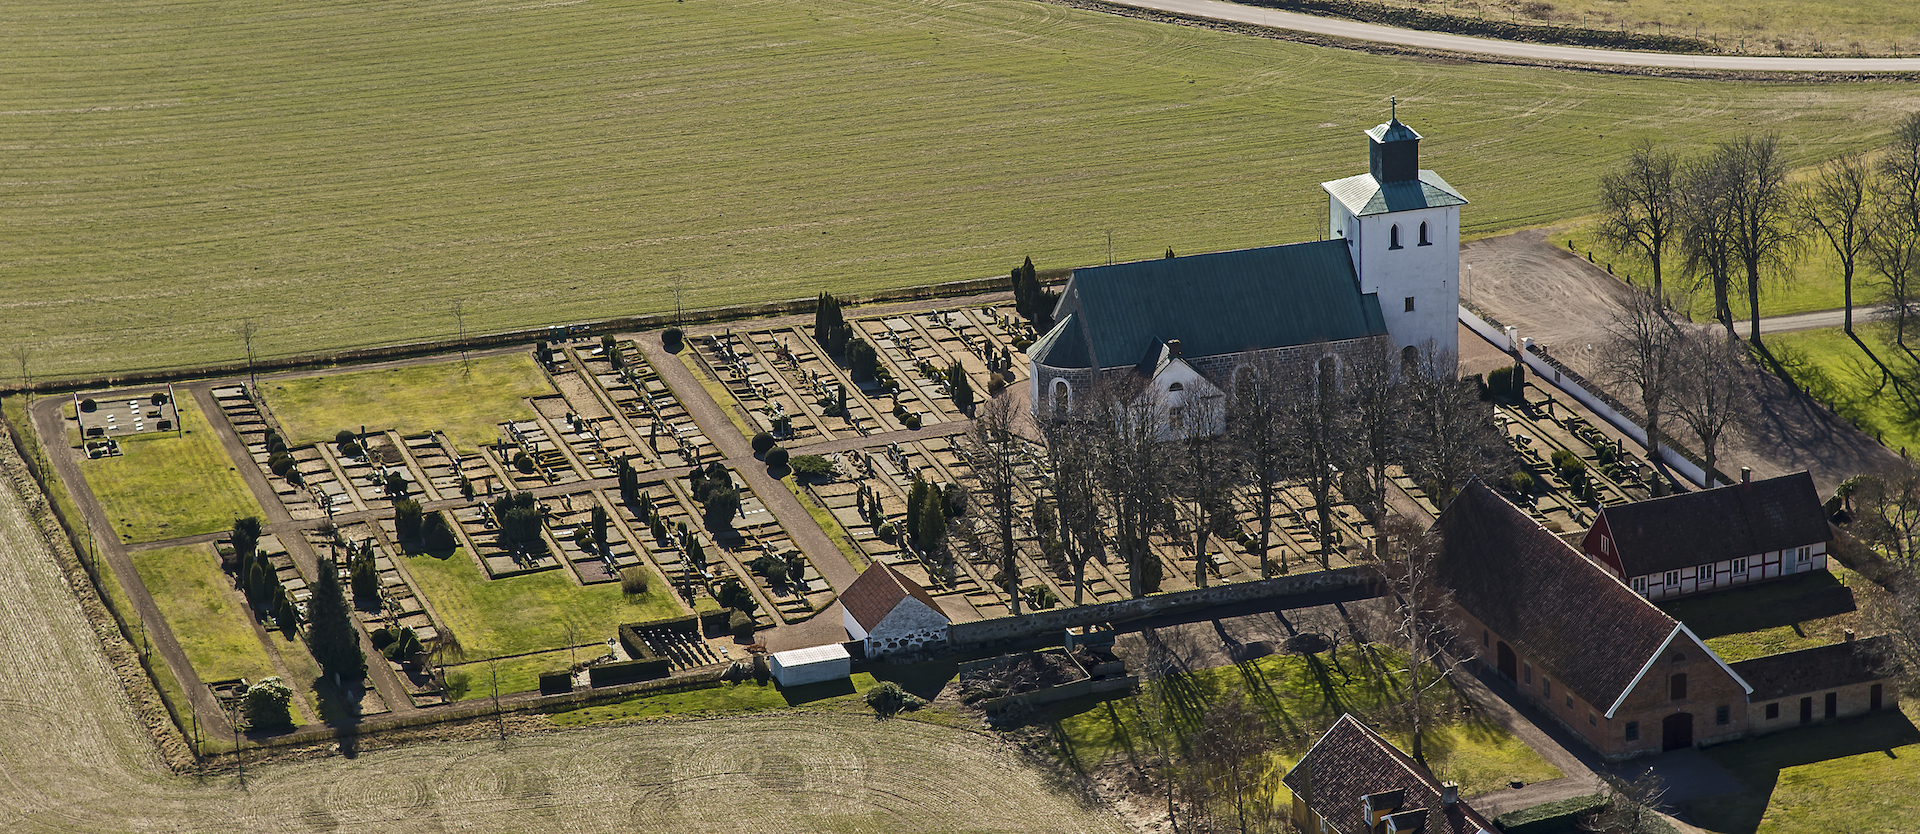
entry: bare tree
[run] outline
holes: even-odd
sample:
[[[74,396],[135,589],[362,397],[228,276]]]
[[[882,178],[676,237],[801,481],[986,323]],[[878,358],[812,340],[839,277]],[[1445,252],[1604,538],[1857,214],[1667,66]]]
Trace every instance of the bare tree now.
[[[1266,784],[1266,753],[1270,745],[1269,731],[1259,710],[1248,703],[1241,691],[1235,689],[1208,709],[1188,744],[1182,784],[1191,809],[1215,823],[1214,830],[1225,830],[1213,809],[1224,803],[1235,816],[1232,831],[1245,832],[1252,830],[1251,820],[1264,820],[1272,815],[1272,793]]]
[[[1443,507],[1471,477],[1500,473],[1512,457],[1501,430],[1494,424],[1492,409],[1479,399],[1479,393],[1472,381],[1458,378],[1454,355],[1429,343],[1410,367],[1403,369],[1407,379],[1405,438],[1405,465],[1412,476],[1430,489],[1436,504]]]
[[[1681,333],[1670,321],[1662,301],[1645,293],[1635,291],[1630,293],[1625,305],[1615,312],[1607,328],[1608,340],[1600,361],[1601,378],[1607,383],[1632,389],[1637,396],[1642,412],[1642,427],[1646,430],[1649,459],[1657,467],[1664,467],[1660,453],[1660,418],[1669,407],[1667,400],[1681,371],[1680,352]],[[1661,492],[1661,484],[1656,482],[1656,493]]]
[[[1730,172],[1713,157],[1693,161],[1684,167],[1682,190],[1689,196],[1680,204],[1678,219],[1679,242],[1684,259],[1684,271],[1692,279],[1694,291],[1704,287],[1710,289],[1714,300],[1713,318],[1725,328],[1729,336],[1735,335],[1731,307],[1735,266],[1732,252],[1730,215],[1726,205],[1731,187]]]
[[[1315,524],[1322,568],[1328,568],[1336,545],[1332,511],[1334,491],[1341,477],[1338,468],[1353,440],[1353,424],[1345,400],[1347,381],[1338,361],[1330,352],[1312,363],[1294,362],[1285,365],[1281,377],[1286,393],[1279,410],[1287,456],[1292,465],[1290,474],[1302,482],[1315,502]]]
[[[19,369],[20,389],[21,393],[31,393],[33,384],[30,368],[33,350],[30,344],[21,344],[13,347],[11,353]]]
[[[1708,478],[1715,477],[1718,446],[1727,430],[1744,422],[1751,410],[1751,401],[1742,383],[1746,375],[1746,349],[1738,340],[1713,332],[1689,333],[1681,342],[1679,371],[1675,376],[1671,394],[1673,415],[1688,428],[1700,445]]]
[[[1870,198],[1873,192],[1871,171],[1861,156],[1849,156],[1833,160],[1822,167],[1817,178],[1801,189],[1796,207],[1799,219],[1826,241],[1839,260],[1843,279],[1844,329],[1850,336],[1853,332],[1853,284],[1858,262],[1866,246],[1872,219]]]
[[[1237,457],[1220,436],[1225,428],[1224,396],[1218,394],[1204,395],[1197,391],[1187,391],[1185,399],[1170,411],[1170,427],[1178,437],[1181,455],[1177,486],[1182,499],[1182,513],[1193,538],[1196,587],[1207,587],[1210,573],[1207,546],[1210,536],[1216,532],[1224,535],[1231,522],[1231,491],[1237,479],[1232,471]]]
[[[1166,411],[1157,391],[1147,390],[1135,383],[1108,381],[1096,387],[1091,424],[1097,429],[1101,491],[1115,524],[1119,554],[1128,567],[1131,596],[1142,597],[1157,590],[1161,568],[1149,542],[1151,531],[1163,523],[1167,511],[1166,490],[1167,478]]]
[[[1881,279],[1881,300],[1889,306],[1886,316],[1894,322],[1895,343],[1906,350],[1907,339],[1920,317],[1920,112],[1902,120],[1895,128],[1881,158],[1875,200],[1878,205],[1867,249],[1868,262]]]
[[[1786,182],[1786,164],[1775,136],[1749,136],[1720,145],[1713,157],[1724,170],[1728,187],[1724,203],[1729,218],[1728,239],[1735,262],[1743,269],[1749,310],[1750,343],[1762,346],[1760,327],[1761,278],[1782,273],[1794,257],[1798,239],[1790,220],[1793,208],[1792,193]]]
[[[1382,529],[1387,511],[1387,469],[1400,460],[1405,393],[1410,369],[1400,368],[1402,362],[1389,341],[1375,340],[1362,345],[1349,354],[1350,406],[1353,419],[1354,442],[1349,446],[1346,469],[1349,475],[1341,485],[1343,494],[1361,508],[1376,535]]]
[[[1424,731],[1427,725],[1425,693],[1446,685],[1445,671],[1447,664],[1446,648],[1455,641],[1448,613],[1453,604],[1450,592],[1439,579],[1436,562],[1442,543],[1439,527],[1427,533],[1418,522],[1398,515],[1389,518],[1380,530],[1380,573],[1385,582],[1394,635],[1406,653],[1406,694],[1403,703],[1412,736],[1412,758],[1424,762]]]
[[[1276,496],[1287,477],[1288,455],[1281,415],[1283,403],[1291,393],[1283,389],[1286,378],[1279,364],[1267,357],[1258,357],[1236,368],[1228,394],[1228,421],[1232,441],[1243,456],[1243,471],[1252,479],[1257,491],[1257,509],[1259,513],[1258,551],[1262,578],[1270,578],[1274,571],[1270,553],[1273,513]],[[1284,559],[1279,567],[1283,574],[1287,568]]]
[[[1608,773],[1601,775],[1606,787],[1606,804],[1580,821],[1580,830],[1596,834],[1661,834],[1674,830],[1659,814],[1657,809],[1666,791],[1663,781],[1650,767],[1639,777],[1631,779]]]
[[[1005,392],[982,405],[967,436],[972,474],[980,482],[986,509],[999,553],[1000,571],[1012,614],[1017,617],[1021,612],[1021,592],[1013,523],[1017,510],[1014,499],[1019,475],[1015,468],[1021,440],[1015,432],[1016,410],[1010,397]]]
[[[1853,514],[1850,530],[1862,542],[1904,567],[1920,566],[1920,467],[1904,458],[1901,462],[1883,470],[1853,479],[1854,487],[1850,498]]]
[[[1099,552],[1101,527],[1099,508],[1099,471],[1095,435],[1092,422],[1087,418],[1084,405],[1077,404],[1070,410],[1064,409],[1039,425],[1047,446],[1050,489],[1068,558],[1074,569],[1075,605],[1083,605],[1087,562]]]
[[[250,318],[242,321],[236,328],[237,333],[243,340],[249,377],[249,389],[257,387],[257,380],[254,376],[253,342],[258,328],[257,323]]]
[[[1600,236],[1617,250],[1636,250],[1647,258],[1653,273],[1652,291],[1657,296],[1663,295],[1662,276],[1665,251],[1675,234],[1678,220],[1679,164],[1674,155],[1656,149],[1650,141],[1642,141],[1634,146],[1623,167],[1601,177],[1602,219],[1599,228]]]

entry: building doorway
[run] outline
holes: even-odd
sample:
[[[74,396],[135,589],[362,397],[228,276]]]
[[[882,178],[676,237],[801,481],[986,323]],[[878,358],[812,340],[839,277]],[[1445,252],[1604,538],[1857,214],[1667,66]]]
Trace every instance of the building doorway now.
[[[1685,748],[1693,746],[1693,716],[1686,712],[1679,712],[1669,716],[1663,720],[1663,752]]]
[[[1876,711],[1883,708],[1883,685],[1875,683],[1870,687],[1870,700],[1869,709]]]
[[[1824,719],[1834,719],[1837,715],[1837,692],[1828,692],[1824,698]]]
[[[1800,723],[1804,725],[1812,723],[1813,717],[1813,701],[1810,696],[1801,698],[1800,703]]]
[[[1517,680],[1517,657],[1509,645],[1502,641],[1497,644],[1497,666],[1499,673],[1510,681]]]

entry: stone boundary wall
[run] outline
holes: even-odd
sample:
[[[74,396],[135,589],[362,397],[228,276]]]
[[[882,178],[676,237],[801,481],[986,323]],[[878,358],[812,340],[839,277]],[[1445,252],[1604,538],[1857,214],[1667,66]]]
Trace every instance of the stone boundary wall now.
[[[321,366],[360,364],[532,343],[541,340],[663,329],[676,323],[673,312],[611,318],[565,325],[540,326],[458,338],[356,347],[278,357],[255,357],[251,371],[265,373]],[[60,377],[33,380],[32,392],[53,393],[195,379],[225,377],[249,373],[248,363],[240,361],[197,366],[140,369],[83,377]],[[922,299],[934,299],[1011,291],[1008,276],[995,276],[891,289],[840,299],[854,306]],[[681,326],[724,321],[779,316],[813,311],[816,297],[783,301],[726,306],[683,311],[678,318]],[[1042,286],[1063,280],[1069,269],[1040,270]],[[16,379],[0,392],[19,393],[23,388]]]
[[[1530,351],[1523,351],[1523,359],[1539,381],[1551,383],[1623,433],[1645,447],[1646,431],[1608,402],[1600,393],[1588,390],[1577,375]],[[1706,477],[1701,467],[1681,455],[1672,445],[1664,443],[1660,446],[1661,458],[1672,468],[1696,486],[1706,486]],[[1507,351],[1507,338],[1503,332],[1462,306],[1459,310],[1459,320],[1496,347]]]
[[[1364,586],[1375,581],[1370,568],[1349,567],[1155,595],[1147,597],[1030,613],[1025,615],[951,624],[948,630],[948,643],[951,648],[965,648],[1059,633],[1070,628],[1199,610],[1218,605],[1275,597]]]

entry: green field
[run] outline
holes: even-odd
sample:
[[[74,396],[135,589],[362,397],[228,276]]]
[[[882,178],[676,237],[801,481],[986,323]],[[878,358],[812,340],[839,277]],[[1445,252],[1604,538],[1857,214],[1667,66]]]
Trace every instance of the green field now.
[[[1764,337],[1769,348],[1786,363],[1789,374],[1797,386],[1892,449],[1920,449],[1920,411],[1903,404],[1892,385],[1883,384],[1880,370],[1865,352],[1838,328],[1826,328]],[[1856,331],[1879,359],[1899,373],[1910,373],[1911,363],[1899,348],[1882,338],[1881,327],[1856,325]]]
[[[500,438],[498,423],[533,417],[523,398],[555,393],[551,385],[531,356],[518,353],[466,362],[456,361],[268,381],[263,387],[266,401],[293,446],[330,440],[342,429],[397,430],[407,436],[436,429],[445,433],[461,450],[470,451]]]
[[[1920,754],[1920,734],[1912,720],[1913,707],[1903,702],[1901,710],[1887,710],[1812,728],[1793,730],[1707,749],[1705,753],[1748,787],[1745,792],[1697,801],[1688,806],[1692,821],[1708,830],[1728,834],[1814,834],[1844,831],[1853,834],[1893,834],[1912,830],[1912,824],[1900,817],[1910,814],[1914,795],[1920,788],[1920,769],[1913,762]]]
[[[1863,148],[1911,102],[1905,85],[1721,83],[1385,57],[1107,16],[1043,3],[936,0],[646,0],[510,5],[471,1],[283,3],[29,0],[8,7],[9,37],[0,43],[0,138],[10,150],[0,224],[9,230],[0,352],[30,344],[37,378],[242,360],[241,322],[256,322],[255,354],[264,357],[456,335],[452,304],[463,302],[468,333],[672,309],[676,285],[689,308],[1002,274],[1030,254],[1042,268],[1091,263],[1127,259],[1310,239],[1323,233],[1325,199],[1317,183],[1366,170],[1365,129],[1383,120],[1389,95],[1427,137],[1424,160],[1475,202],[1462,215],[1470,236],[1590,213],[1599,160],[1617,159],[1634,139],[1656,135],[1695,145],[1750,131],[1780,132],[1796,165]]]
[[[254,629],[243,598],[232,587],[231,579],[220,571],[216,557],[209,545],[195,545],[134,552],[131,557],[142,581],[164,615],[170,629],[202,681],[209,682],[243,677],[256,681],[276,672]],[[307,682],[289,682],[297,688]]]
[[[465,646],[470,661],[568,646],[568,623],[573,623],[575,644],[595,635],[610,635],[618,624],[674,616],[682,612],[656,575],[647,594],[636,597],[624,596],[618,582],[581,587],[562,569],[493,580],[488,579],[462,547],[443,557],[425,553],[408,555],[405,565],[416,585]],[[564,668],[563,662],[531,671],[531,676],[549,668]],[[488,684],[476,677],[475,689]]]
[[[123,455],[81,462],[82,472],[117,534],[126,542],[156,541],[229,529],[237,517],[261,514],[261,510],[196,404],[186,397],[177,402],[182,433],[150,433],[121,440]]]

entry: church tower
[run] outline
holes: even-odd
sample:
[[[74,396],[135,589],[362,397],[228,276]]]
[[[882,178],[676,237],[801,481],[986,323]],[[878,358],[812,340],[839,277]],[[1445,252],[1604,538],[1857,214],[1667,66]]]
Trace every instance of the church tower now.
[[[1468,201],[1433,171],[1419,169],[1419,134],[1395,118],[1366,132],[1369,142],[1369,172],[1321,184],[1329,195],[1329,238],[1345,240],[1363,293],[1375,293],[1388,330],[1399,349],[1423,348],[1429,340],[1439,349],[1457,356],[1459,285],[1459,210]]]

